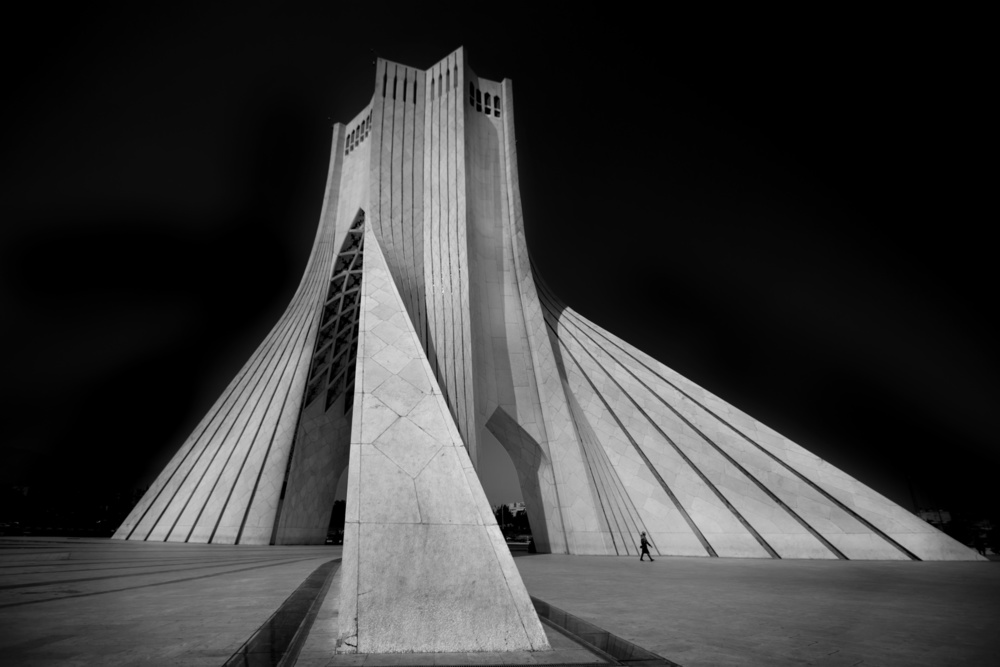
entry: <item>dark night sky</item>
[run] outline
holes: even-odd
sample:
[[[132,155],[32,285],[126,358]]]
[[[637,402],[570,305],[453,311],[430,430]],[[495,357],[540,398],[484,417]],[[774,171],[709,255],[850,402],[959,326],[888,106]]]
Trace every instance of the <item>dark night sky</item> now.
[[[16,29],[21,45],[6,55],[0,244],[3,370],[2,482],[83,497],[100,489],[148,484],[275,322],[295,289],[309,252],[322,200],[332,122],[350,120],[372,96],[374,54],[424,69],[463,44],[477,74],[491,79],[513,78],[522,198],[530,248],[547,281],[578,311],[902,504],[996,513],[998,369],[995,338],[995,243],[985,230],[996,215],[985,194],[996,187],[993,87],[977,17],[801,14],[720,16],[579,15],[553,20],[528,7],[461,19],[443,8],[408,14],[356,4],[287,13],[247,2],[238,9],[80,9],[74,14],[24,16]]]

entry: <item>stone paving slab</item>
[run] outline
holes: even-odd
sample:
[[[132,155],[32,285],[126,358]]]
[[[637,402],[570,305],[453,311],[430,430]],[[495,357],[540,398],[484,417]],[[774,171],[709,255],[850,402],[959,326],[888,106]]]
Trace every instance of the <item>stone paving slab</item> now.
[[[989,562],[912,562],[792,560],[659,557],[652,563],[622,557],[535,555],[515,559],[529,593],[685,667],[839,665],[894,667],[1000,665],[1000,564]]]
[[[866,667],[907,667],[1000,664],[1000,564],[987,562],[892,562],[666,558],[643,564],[634,558],[526,555],[515,560],[530,594],[685,667],[743,665],[862,665]],[[135,543],[92,539],[48,538],[0,538],[0,665],[222,665],[320,564],[340,556],[340,547],[258,547]],[[335,639],[336,601],[328,595],[299,657],[300,666],[416,664],[414,654],[390,656],[332,656],[321,642]],[[422,664],[533,664],[595,660],[549,627],[545,629],[554,646],[581,654],[567,657],[514,652],[496,660],[489,654],[424,655]]]
[[[258,547],[127,542],[95,539],[47,538],[1,538],[0,543],[0,665],[183,665],[219,667],[237,650],[317,566],[340,555],[341,547]],[[30,560],[25,559],[26,546],[38,553]],[[50,559],[49,553],[68,553],[68,558]]]

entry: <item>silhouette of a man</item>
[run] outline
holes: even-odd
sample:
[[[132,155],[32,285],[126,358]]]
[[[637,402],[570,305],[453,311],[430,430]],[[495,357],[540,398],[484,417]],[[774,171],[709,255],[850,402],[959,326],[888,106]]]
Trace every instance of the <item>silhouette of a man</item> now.
[[[641,552],[640,557],[640,561],[642,561],[644,556],[649,556],[650,562],[654,561],[649,551],[649,543],[646,537],[646,533],[642,531],[640,539]]]

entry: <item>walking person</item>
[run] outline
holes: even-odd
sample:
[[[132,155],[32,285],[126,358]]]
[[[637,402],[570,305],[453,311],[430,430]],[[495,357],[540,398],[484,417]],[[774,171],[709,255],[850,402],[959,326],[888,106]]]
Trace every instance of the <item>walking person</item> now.
[[[646,533],[642,531],[640,539],[641,552],[640,557],[640,561],[642,561],[644,556],[649,556],[650,563],[654,561],[649,551],[649,543],[646,537]]]

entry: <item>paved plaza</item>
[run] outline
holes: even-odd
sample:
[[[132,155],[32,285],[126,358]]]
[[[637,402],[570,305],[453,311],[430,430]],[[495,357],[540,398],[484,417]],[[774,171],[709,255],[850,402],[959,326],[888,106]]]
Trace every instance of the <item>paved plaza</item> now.
[[[722,667],[732,665],[766,665],[770,667],[801,665],[887,667],[1000,665],[1000,562],[927,562],[831,561],[662,557],[650,564],[622,558],[539,555],[515,560],[530,594],[595,623],[609,631],[687,667]]]
[[[1000,564],[988,562],[883,562],[659,557],[652,564],[625,557],[526,555],[514,559],[531,595],[683,666],[782,665],[944,666],[1000,664]],[[138,543],[91,539],[0,537],[0,665],[223,665],[270,627],[263,652],[248,654],[240,664],[277,664],[283,654],[276,639],[286,630],[289,656],[298,655],[298,665],[553,663],[598,662],[602,659],[546,625],[546,631],[558,654],[389,656],[333,656],[328,653],[334,639],[336,574],[330,575],[314,606],[300,598],[307,580],[337,570],[327,564],[340,557],[341,547],[263,547]],[[298,627],[274,630],[277,609],[310,609],[311,631],[298,633]]]

